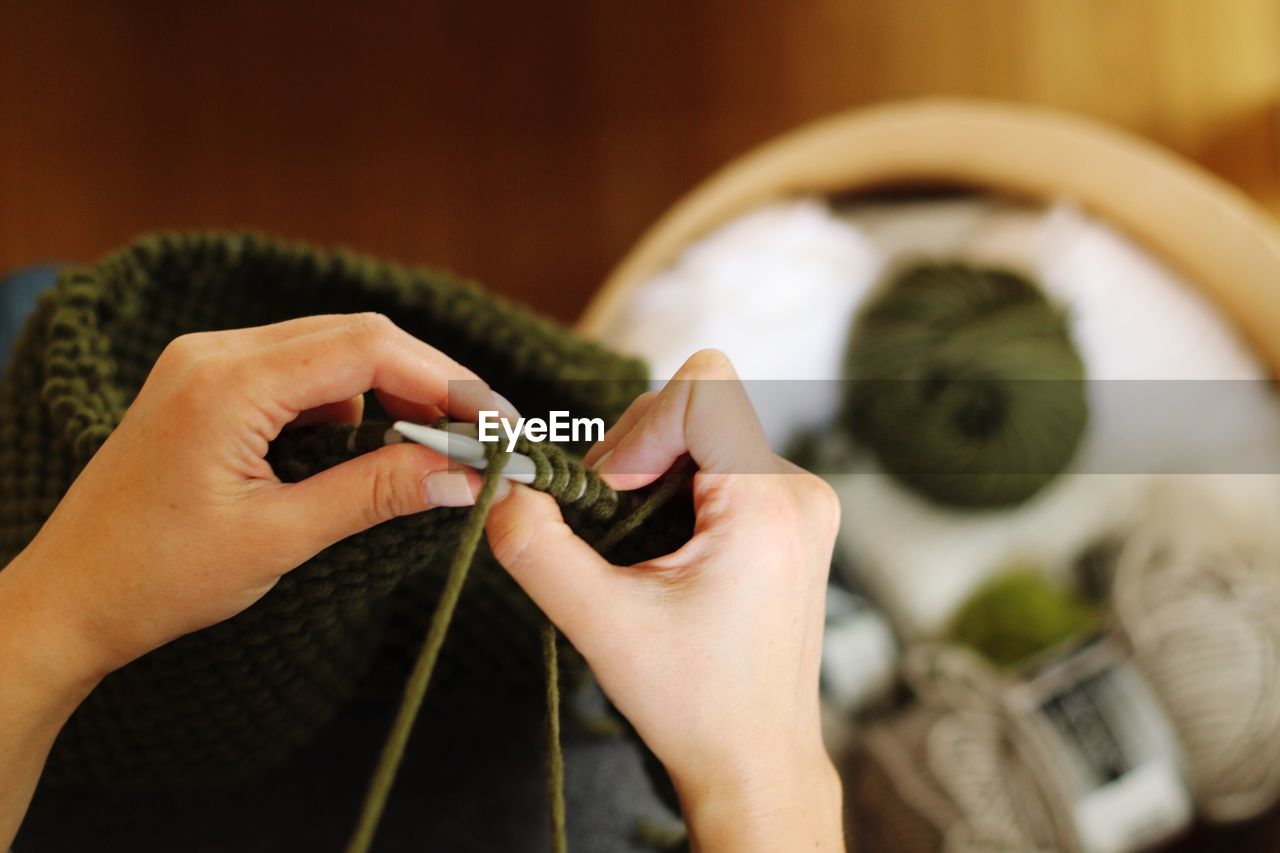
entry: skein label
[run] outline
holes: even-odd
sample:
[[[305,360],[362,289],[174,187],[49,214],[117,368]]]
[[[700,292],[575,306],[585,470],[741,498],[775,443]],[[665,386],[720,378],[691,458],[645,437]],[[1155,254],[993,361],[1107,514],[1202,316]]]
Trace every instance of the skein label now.
[[[1066,797],[1082,848],[1090,853],[1118,853],[1144,848],[1171,838],[1191,822],[1194,807],[1182,773],[1180,753],[1173,727],[1140,675],[1112,641],[1097,636],[1071,648],[1063,655],[1038,666],[1011,689],[1008,700],[1053,769],[1053,777]]]

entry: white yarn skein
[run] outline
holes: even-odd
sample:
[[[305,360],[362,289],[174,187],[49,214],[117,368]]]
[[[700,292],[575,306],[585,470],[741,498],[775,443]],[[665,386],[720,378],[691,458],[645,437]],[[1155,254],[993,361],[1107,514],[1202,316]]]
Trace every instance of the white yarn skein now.
[[[605,340],[649,359],[656,380],[666,379],[694,350],[711,345],[727,352],[744,378],[792,381],[748,383],[774,448],[782,451],[796,433],[829,423],[839,405],[842,383],[823,381],[838,377],[852,315],[873,289],[884,269],[908,255],[1012,266],[1031,274],[1066,311],[1090,379],[1248,379],[1243,392],[1212,426],[1223,447],[1250,445],[1257,454],[1280,460],[1280,406],[1264,386],[1265,371],[1224,317],[1194,287],[1122,235],[1070,205],[1039,208],[987,197],[860,203],[838,213],[820,198],[769,204],[728,223],[689,247],[670,269],[637,288]],[[939,633],[960,603],[990,575],[1015,562],[1039,566],[1050,574],[1066,574],[1080,551],[1096,540],[1129,530],[1141,519],[1148,474],[1064,475],[1020,507],[993,512],[958,512],[931,504],[898,485],[866,452],[854,453],[850,474],[830,477],[845,507],[840,545],[854,571],[908,637]],[[1124,448],[1140,445],[1155,470],[1165,461],[1180,465],[1185,446],[1159,447],[1151,432],[1105,383],[1092,382],[1090,421],[1077,465],[1103,471]],[[1254,478],[1218,475],[1212,487],[1248,515],[1280,518],[1280,489],[1257,489]],[[1178,487],[1193,493],[1205,488],[1208,475],[1181,475]]]
[[[784,450],[797,433],[831,423],[840,402],[839,383],[850,318],[879,274],[880,254],[859,232],[834,217],[825,202],[812,198],[769,204],[732,221],[687,248],[671,268],[638,287],[630,296],[630,303],[601,337],[614,347],[646,358],[655,383],[665,382],[697,349],[715,348],[727,353],[744,382],[774,450]]]

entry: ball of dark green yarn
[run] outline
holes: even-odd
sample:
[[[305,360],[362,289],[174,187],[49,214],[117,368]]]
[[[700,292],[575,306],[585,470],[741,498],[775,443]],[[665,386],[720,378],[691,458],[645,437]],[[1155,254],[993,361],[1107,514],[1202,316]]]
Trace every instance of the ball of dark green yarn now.
[[[1079,443],[1087,418],[1083,364],[1070,338],[1063,315],[1030,280],[1009,271],[950,263],[929,263],[905,269],[857,317],[846,358],[846,376],[850,381],[842,420],[857,439],[871,449],[883,467],[913,490],[941,504],[971,508],[1009,506],[1028,499],[1068,465]]]
[[[949,634],[952,639],[982,654],[986,659],[999,666],[1015,666],[1056,645],[1096,629],[1100,618],[1095,607],[1070,590],[1055,584],[1038,571],[1023,568],[1014,569],[993,578],[976,590],[958,611],[951,624]]]

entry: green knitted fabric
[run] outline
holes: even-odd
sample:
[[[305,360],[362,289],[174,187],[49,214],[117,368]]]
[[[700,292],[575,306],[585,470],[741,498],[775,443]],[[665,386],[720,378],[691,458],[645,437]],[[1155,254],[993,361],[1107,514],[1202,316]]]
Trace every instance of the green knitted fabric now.
[[[1061,472],[1073,458],[1087,421],[1083,364],[1069,336],[1064,317],[1029,280],[1009,271],[956,264],[928,264],[914,266],[899,273],[856,319],[844,367],[851,384],[842,420],[853,436],[872,450],[881,464],[902,483],[940,504],[969,508],[1008,506],[1026,500]]]
[[[166,343],[187,332],[247,327],[315,313],[381,311],[405,329],[473,368],[527,414],[559,409],[612,422],[647,385],[645,368],[446,275],[240,234],[179,234],[147,237],[91,267],[66,271],[29,321],[0,389],[0,567],[32,539],[79,471],[115,427]],[[387,523],[336,544],[284,577],[269,594],[238,617],[176,640],[108,676],[73,715],[55,744],[45,776],[49,783],[119,784],[226,781],[276,763],[313,736],[341,704],[354,698],[389,698],[397,692],[423,636],[467,511],[442,509]],[[483,552],[476,560],[441,654],[434,690],[498,684],[540,697],[543,617],[506,574]],[[293,482],[381,445],[385,425],[371,396],[365,426],[331,426],[286,433],[271,446],[268,458],[281,480]],[[539,464],[539,487],[562,498],[569,523],[594,541],[644,503],[644,495],[626,496],[626,508],[596,482],[578,503],[568,500],[587,473],[560,449],[523,445]],[[629,561],[669,550],[690,535],[692,517],[687,506],[675,507],[617,548],[614,559]]]

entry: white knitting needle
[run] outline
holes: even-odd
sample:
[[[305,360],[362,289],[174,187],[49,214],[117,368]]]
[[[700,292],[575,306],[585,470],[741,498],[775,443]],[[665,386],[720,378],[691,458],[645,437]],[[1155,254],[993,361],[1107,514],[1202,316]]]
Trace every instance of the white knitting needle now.
[[[383,439],[385,443],[394,443],[404,438],[426,446],[454,460],[477,470],[484,470],[489,463],[485,447],[476,437],[476,425],[452,421],[445,430],[404,421],[396,421]],[[536,479],[536,466],[531,458],[523,454],[511,452],[501,477],[529,485]]]

